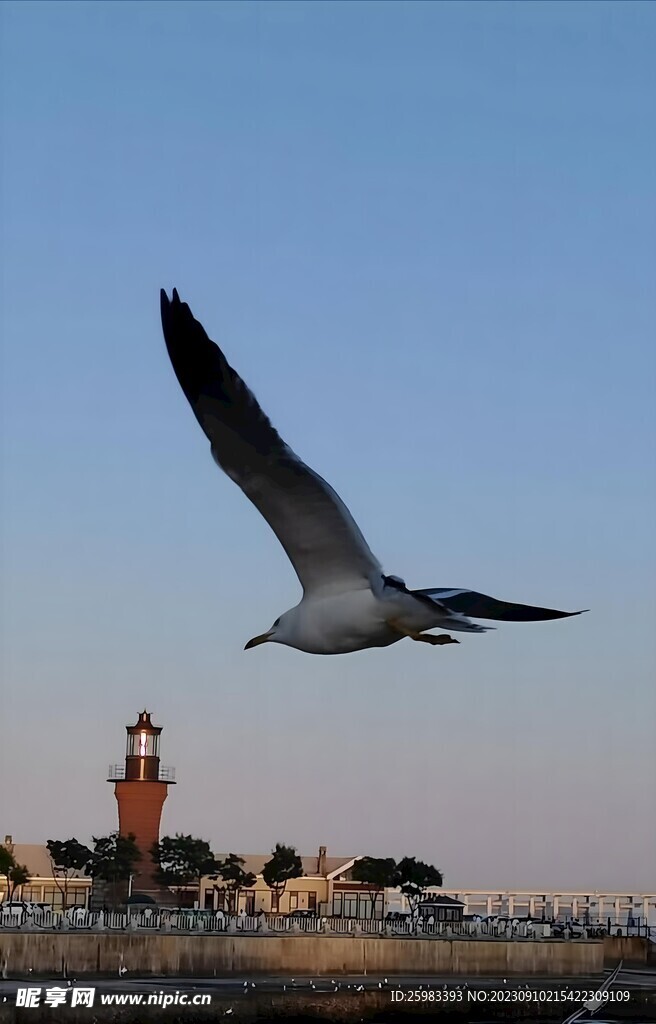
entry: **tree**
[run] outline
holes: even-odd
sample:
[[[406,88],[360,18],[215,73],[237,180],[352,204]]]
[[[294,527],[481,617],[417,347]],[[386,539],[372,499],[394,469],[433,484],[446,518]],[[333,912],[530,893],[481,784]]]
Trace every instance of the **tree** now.
[[[0,873],[8,879],[10,871],[16,866],[16,862],[12,852],[5,845],[0,845]]]
[[[190,835],[176,834],[175,837],[163,837],[159,843],[154,843],[151,849],[152,860],[157,865],[156,878],[161,885],[176,889],[180,903],[183,888],[193,885],[200,885],[200,878],[205,875],[212,875],[217,869],[217,863],[207,841],[195,838]]]
[[[396,880],[397,874],[397,866],[394,858],[382,858],[364,857],[354,863],[351,874],[354,881],[368,883],[371,887],[369,891],[372,910],[372,919],[375,915],[375,905],[379,893],[387,887],[393,887],[397,884]]]
[[[62,908],[65,913],[67,908],[69,882],[75,872],[83,871],[86,875],[91,855],[89,848],[79,842],[74,838],[66,841],[57,841],[49,839],[46,844],[51,863],[54,880],[62,895]]]
[[[280,901],[289,880],[303,876],[303,869],[301,859],[294,847],[277,843],[269,860],[265,863],[262,873],[265,882],[275,896],[276,906],[279,910]]]
[[[18,863],[15,858],[12,852],[4,846],[0,846],[0,873],[5,876],[7,883],[7,898],[8,902],[12,902],[16,889],[25,884],[29,883],[30,877],[27,867]]]
[[[11,888],[8,894],[10,902],[14,900],[13,899],[16,889],[30,882],[30,876],[27,867],[24,865],[16,864],[10,871],[8,878]]]
[[[94,848],[87,866],[87,872],[95,879],[105,881],[111,886],[112,902],[117,903],[117,890],[120,883],[127,882],[134,871],[135,866],[141,858],[141,852],[136,844],[135,837],[131,832],[128,836],[121,836],[118,832],[114,832],[105,837],[93,837]]]
[[[396,872],[395,883],[408,900],[413,918],[416,916],[418,904],[427,888],[431,886],[441,886],[443,882],[442,873],[436,868],[413,858],[405,857],[398,863]]]
[[[230,912],[235,913],[238,908],[239,895],[242,889],[255,885],[256,877],[253,873],[243,871],[244,860],[231,852],[223,862],[217,862],[214,877],[220,877],[225,884],[224,888],[228,895],[228,907]]]

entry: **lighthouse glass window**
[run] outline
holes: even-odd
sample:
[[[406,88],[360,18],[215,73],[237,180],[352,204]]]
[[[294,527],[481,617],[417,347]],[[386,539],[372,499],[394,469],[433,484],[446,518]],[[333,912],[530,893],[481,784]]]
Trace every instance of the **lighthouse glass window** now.
[[[158,756],[159,736],[142,731],[135,733],[128,734],[127,752],[128,756],[147,757],[154,756]]]

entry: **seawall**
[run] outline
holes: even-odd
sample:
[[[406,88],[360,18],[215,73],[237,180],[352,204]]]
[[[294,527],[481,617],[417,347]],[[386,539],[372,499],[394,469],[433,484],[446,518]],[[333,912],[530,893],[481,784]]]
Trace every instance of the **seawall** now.
[[[620,960],[626,965],[645,966],[649,963],[650,946],[654,946],[647,939],[640,937],[605,936],[603,940],[606,966],[615,967]]]
[[[604,966],[604,943],[599,940],[561,941],[557,940],[515,941],[493,940],[465,940],[387,939],[354,937],[185,935],[118,933],[42,933],[0,932],[0,964],[9,979],[32,973],[36,975],[116,975],[121,966],[133,976],[228,977],[232,975],[335,975],[342,974],[505,977],[514,976],[568,977],[601,974]]]

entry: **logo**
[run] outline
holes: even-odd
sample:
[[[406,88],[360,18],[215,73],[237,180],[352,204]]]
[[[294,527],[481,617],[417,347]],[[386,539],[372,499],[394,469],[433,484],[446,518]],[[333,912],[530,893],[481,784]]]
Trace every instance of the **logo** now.
[[[95,997],[95,988],[84,988],[80,987],[66,988],[55,986],[44,989],[34,987],[19,987],[16,992],[16,1006],[23,1008],[36,1008],[42,1006],[56,1007],[65,1005],[93,1007]],[[69,991],[71,993],[70,1004],[68,1000]],[[41,1000],[43,991],[43,1003]]]

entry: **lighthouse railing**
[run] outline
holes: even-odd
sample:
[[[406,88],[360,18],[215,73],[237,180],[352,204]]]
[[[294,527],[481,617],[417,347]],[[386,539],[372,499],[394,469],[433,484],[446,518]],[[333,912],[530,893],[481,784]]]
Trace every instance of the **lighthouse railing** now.
[[[108,770],[107,781],[122,781],[126,780],[126,767],[124,763],[109,765]],[[147,781],[157,781],[169,783],[174,783],[176,778],[176,769],[172,766],[163,766],[159,765],[157,780],[150,779]]]

